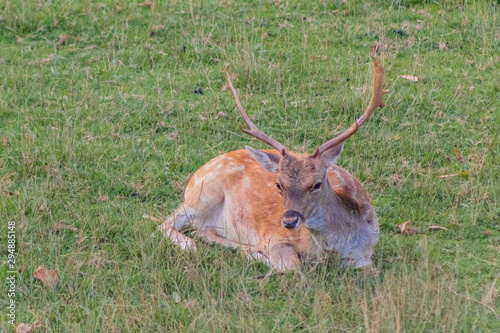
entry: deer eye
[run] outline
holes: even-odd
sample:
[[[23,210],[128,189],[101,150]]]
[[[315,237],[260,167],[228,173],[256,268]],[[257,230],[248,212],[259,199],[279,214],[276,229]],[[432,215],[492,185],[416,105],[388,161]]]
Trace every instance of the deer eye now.
[[[319,182],[315,184],[311,189],[311,191],[318,190],[319,190],[322,184],[323,183]]]
[[[281,185],[277,182],[275,184],[279,191],[283,190],[282,189]]]

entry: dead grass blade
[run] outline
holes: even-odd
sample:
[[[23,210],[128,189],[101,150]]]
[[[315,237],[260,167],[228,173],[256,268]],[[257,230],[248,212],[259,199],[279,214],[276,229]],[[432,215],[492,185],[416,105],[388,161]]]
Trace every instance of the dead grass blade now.
[[[40,265],[33,275],[34,278],[40,280],[44,286],[48,287],[52,289],[57,285],[58,281],[57,271],[55,270],[48,270],[42,265]]]
[[[429,229],[437,229],[446,230],[450,230],[446,228],[441,226],[429,226]]]
[[[418,78],[414,76],[406,75],[401,75],[400,77],[404,79],[408,80],[412,82],[418,82]]]

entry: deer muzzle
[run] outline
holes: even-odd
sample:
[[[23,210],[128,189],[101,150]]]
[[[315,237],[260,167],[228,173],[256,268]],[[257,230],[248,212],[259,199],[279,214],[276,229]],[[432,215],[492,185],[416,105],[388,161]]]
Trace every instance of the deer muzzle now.
[[[299,212],[291,210],[285,212],[282,219],[283,225],[285,228],[292,229],[296,228],[300,223],[304,222],[304,217]]]

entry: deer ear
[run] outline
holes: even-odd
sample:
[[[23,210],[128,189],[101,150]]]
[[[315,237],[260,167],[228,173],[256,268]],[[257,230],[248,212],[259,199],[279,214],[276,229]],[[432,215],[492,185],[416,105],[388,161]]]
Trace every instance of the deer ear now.
[[[281,156],[274,154],[255,149],[249,146],[244,147],[252,157],[264,168],[268,171],[272,173],[277,173],[279,169],[279,164]]]
[[[322,159],[323,163],[329,167],[336,165],[338,156],[340,155],[343,150],[344,142],[341,143],[331,148],[323,153],[320,158]]]

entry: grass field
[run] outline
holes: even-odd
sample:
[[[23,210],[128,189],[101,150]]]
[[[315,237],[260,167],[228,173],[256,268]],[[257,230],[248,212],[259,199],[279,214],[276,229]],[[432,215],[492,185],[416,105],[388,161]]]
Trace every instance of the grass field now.
[[[133,1],[6,0],[0,2],[0,158],[1,282],[7,278],[7,221],[16,222],[17,323],[41,322],[40,332],[271,332],[500,332],[500,2],[487,0],[299,1],[175,1],[155,0],[153,9]],[[338,163],[364,184],[380,219],[381,234],[374,256],[375,276],[341,269],[335,259],[319,265],[305,265],[300,272],[260,277],[269,271],[263,264],[249,262],[240,251],[200,242],[196,253],[181,251],[170,244],[143,215],[166,216],[182,201],[182,186],[191,173],[217,155],[249,145],[262,149],[266,146],[239,131],[240,118],[230,93],[224,90],[224,66],[229,63],[248,114],[266,132],[297,152],[308,152],[344,129],[362,113],[369,99],[373,68],[369,56],[374,51],[386,69],[386,108],[377,110],[361,130],[348,140]],[[39,265],[56,270],[60,281],[54,289],[46,288],[32,275]],[[0,299],[2,332],[10,332],[6,310],[9,300],[4,287]],[[416,230],[413,236],[400,234],[398,225],[406,221]],[[400,75],[418,76],[418,83],[406,80]],[[433,229],[429,226],[442,226],[449,230]]]

